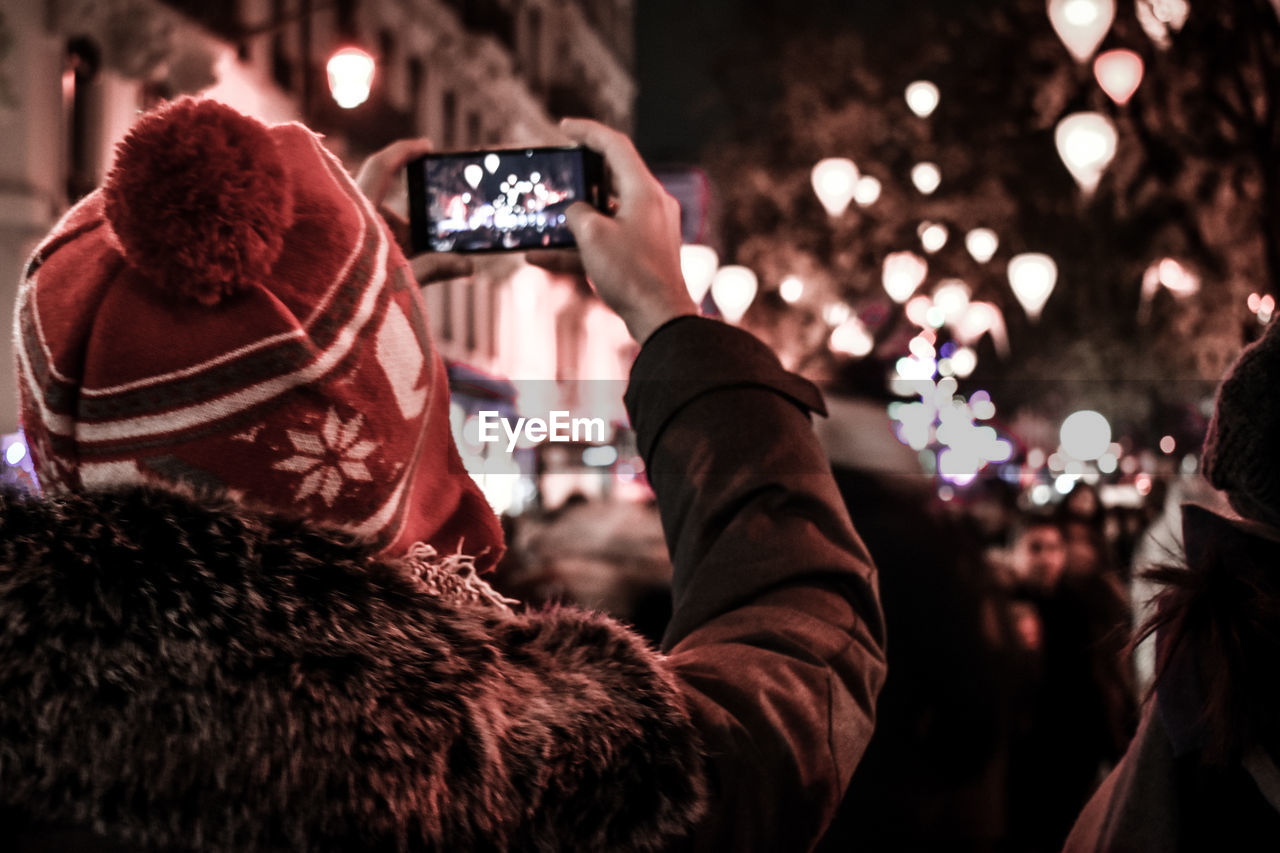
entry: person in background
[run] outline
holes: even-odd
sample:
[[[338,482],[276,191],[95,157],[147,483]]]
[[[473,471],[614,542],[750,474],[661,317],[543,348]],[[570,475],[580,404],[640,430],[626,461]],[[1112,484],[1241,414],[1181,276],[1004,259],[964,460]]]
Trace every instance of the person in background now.
[[[497,522],[462,467],[449,431],[444,363],[432,345],[417,284],[391,227],[376,212],[397,170],[429,146],[408,140],[380,152],[353,182],[316,136],[297,123],[269,127],[212,101],[182,99],[140,119],[124,141],[105,184],[66,214],[27,264],[15,313],[22,419],[44,493],[0,495],[0,828],[7,850],[785,850],[810,848],[826,827],[867,744],[885,665],[875,572],[841,503],[808,420],[824,401],[749,334],[696,316],[679,268],[679,211],[625,137],[591,121],[566,120],[564,134],[603,153],[620,197],[613,218],[579,204],[568,212],[586,273],[641,346],[625,398],[659,505],[674,566],[674,613],[659,652],[604,615],[566,608],[521,612],[479,576],[504,549]]]
[[[1069,853],[1115,851],[1274,850],[1280,835],[1280,683],[1275,676],[1280,662],[1280,469],[1276,440],[1280,424],[1275,388],[1280,372],[1280,324],[1273,321],[1261,338],[1243,351],[1220,385],[1201,456],[1204,477],[1218,492],[1214,500],[1182,504],[1182,562],[1147,574],[1164,587],[1155,600],[1155,614],[1139,631],[1139,637],[1155,635],[1155,677],[1138,730],[1122,760],[1082,811],[1065,845]]]
[[[1012,665],[1013,635],[980,538],[936,501],[934,480],[922,473],[917,453],[896,439],[883,399],[832,397],[828,403],[832,416],[817,427],[832,462],[836,482],[878,568],[885,616],[891,639],[888,649],[889,675],[879,700],[876,731],[831,829],[818,848],[821,853],[852,850],[879,851],[921,850],[992,851],[1006,838],[1008,816],[1004,805],[1010,736],[1009,709],[1017,675]]]
[[[1128,622],[1125,602],[1095,571],[1072,573],[1069,545],[1059,522],[1052,517],[1030,516],[1023,522],[1014,542],[1015,583],[1010,603],[1027,675],[1020,690],[1021,708],[1016,714],[1018,732],[1012,746],[1009,792],[1012,850],[1058,850],[1081,806],[1092,793],[1102,772],[1118,759],[1127,742],[1133,702],[1131,681],[1126,675],[1125,645]]]

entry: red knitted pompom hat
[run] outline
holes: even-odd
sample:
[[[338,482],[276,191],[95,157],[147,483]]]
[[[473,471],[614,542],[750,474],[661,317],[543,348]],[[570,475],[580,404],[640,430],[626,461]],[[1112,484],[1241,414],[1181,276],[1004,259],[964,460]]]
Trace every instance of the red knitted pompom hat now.
[[[140,119],[120,147],[107,183],[75,206],[38,247],[24,273],[15,320],[23,426],[45,491],[99,489],[144,483],[224,491],[251,505],[300,515],[356,532],[392,555],[421,540],[444,552],[465,551],[490,566],[503,550],[498,521],[462,466],[450,434],[446,367],[431,343],[418,285],[387,226],[315,135],[297,123],[268,127],[212,100],[182,99]]]

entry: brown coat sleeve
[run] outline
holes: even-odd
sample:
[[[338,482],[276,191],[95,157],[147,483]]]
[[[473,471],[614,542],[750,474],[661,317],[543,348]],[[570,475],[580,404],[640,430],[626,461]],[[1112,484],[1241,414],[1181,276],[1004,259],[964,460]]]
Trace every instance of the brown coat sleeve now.
[[[820,394],[810,383],[783,370],[771,352],[752,336],[715,321],[683,317],[658,330],[646,343],[634,365],[626,401],[658,503],[675,568],[673,620],[662,643],[707,750],[712,805],[694,845],[705,850],[805,850],[815,845],[832,816],[872,733],[876,697],[884,678],[884,632],[873,566],[846,513],[808,418],[810,410],[825,413]]]

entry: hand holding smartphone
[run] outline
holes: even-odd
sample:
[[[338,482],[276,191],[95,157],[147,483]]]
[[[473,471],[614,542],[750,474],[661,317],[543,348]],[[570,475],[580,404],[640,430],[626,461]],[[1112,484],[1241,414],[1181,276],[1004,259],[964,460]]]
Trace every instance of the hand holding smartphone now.
[[[602,156],[583,146],[487,150],[460,153],[428,154],[407,163],[412,248],[417,252],[474,252],[519,251],[543,248],[570,248],[576,245],[565,219],[565,211],[576,201],[584,201],[605,212],[609,201]]]

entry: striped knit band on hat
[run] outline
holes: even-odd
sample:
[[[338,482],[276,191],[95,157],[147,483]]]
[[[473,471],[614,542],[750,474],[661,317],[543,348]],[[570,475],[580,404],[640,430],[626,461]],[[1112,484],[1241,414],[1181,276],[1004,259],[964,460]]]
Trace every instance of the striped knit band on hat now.
[[[1280,323],[1272,321],[1262,337],[1243,351],[1219,387],[1213,415],[1208,428],[1203,451],[1202,471],[1212,485],[1225,492],[1235,510],[1248,519],[1280,529],[1280,395],[1276,392],[1280,377]]]
[[[429,338],[424,308],[413,274],[388,228],[317,136],[297,123],[268,127],[212,100],[183,99],[141,118],[121,145],[106,184],[75,206],[38,247],[25,271],[14,317],[23,425],[45,491],[106,489],[141,483],[226,492],[251,506],[282,511],[355,532],[388,553],[400,554],[420,540],[443,552],[466,551],[487,567],[499,557],[503,545],[497,519],[461,464],[449,428],[446,369]]]

